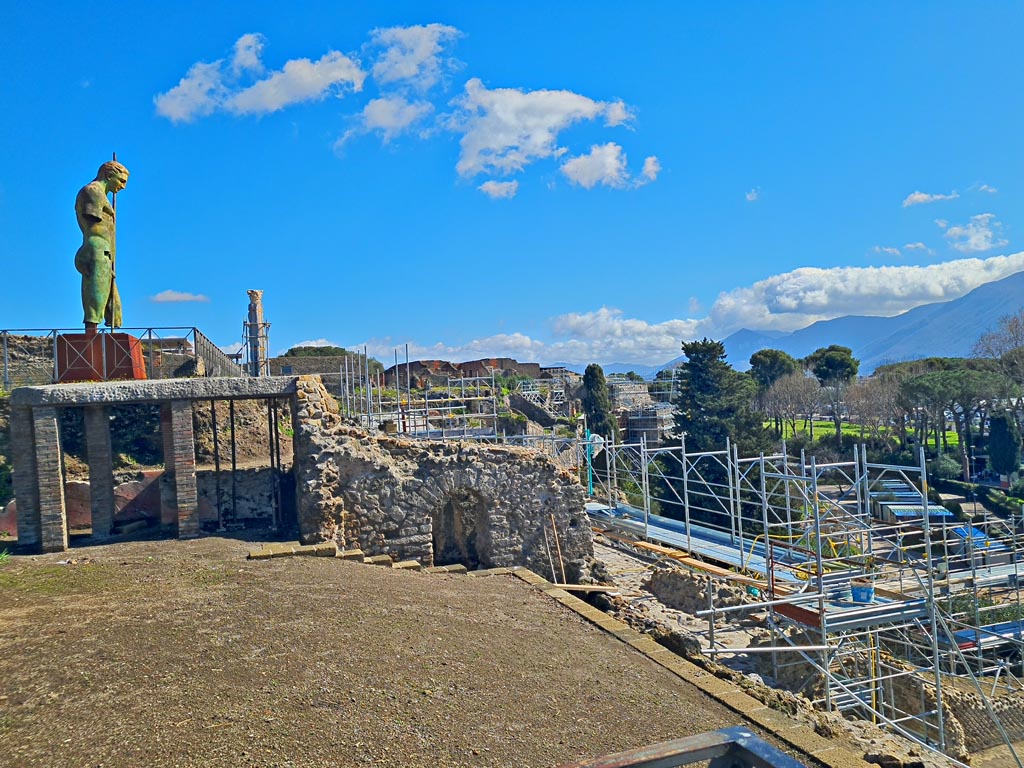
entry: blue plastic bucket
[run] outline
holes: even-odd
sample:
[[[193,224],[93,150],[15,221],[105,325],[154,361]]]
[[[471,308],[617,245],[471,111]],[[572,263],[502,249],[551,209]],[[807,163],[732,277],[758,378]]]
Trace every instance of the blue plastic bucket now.
[[[874,587],[867,585],[852,585],[851,587],[852,601],[858,603],[872,603],[874,599]]]

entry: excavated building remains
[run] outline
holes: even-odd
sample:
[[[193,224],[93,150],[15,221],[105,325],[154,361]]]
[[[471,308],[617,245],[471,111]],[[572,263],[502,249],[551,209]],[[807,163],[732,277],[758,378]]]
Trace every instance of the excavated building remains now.
[[[295,457],[299,528],[305,543],[332,539],[344,547],[357,547],[367,552],[440,565],[459,562],[471,568],[522,565],[558,581],[578,579],[593,553],[592,536],[584,509],[584,491],[574,476],[562,470],[545,457],[527,449],[458,442],[414,441],[364,431],[345,422],[317,376],[297,378]]]
[[[401,559],[415,559],[426,565],[461,563],[471,568],[524,565],[557,581],[579,579],[594,550],[584,507],[583,489],[575,478],[544,457],[526,449],[448,442],[410,441],[367,432],[341,418],[337,404],[316,376],[122,382],[26,387],[12,393],[11,455],[15,470],[19,547],[24,550],[62,551],[68,547],[68,510],[62,466],[59,410],[83,407],[90,479],[89,507],[94,541],[110,536],[116,511],[109,429],[109,408],[123,403],[159,405],[165,466],[160,503],[162,523],[180,537],[198,536],[203,518],[203,493],[197,478],[191,403],[198,401],[288,401],[294,427],[294,497],[299,537],[305,544],[333,539],[342,546]]]

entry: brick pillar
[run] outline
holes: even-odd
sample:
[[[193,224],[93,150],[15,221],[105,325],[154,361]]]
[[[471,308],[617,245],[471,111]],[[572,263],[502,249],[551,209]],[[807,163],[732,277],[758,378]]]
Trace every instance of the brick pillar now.
[[[93,539],[108,538],[112,533],[114,513],[114,490],[109,411],[109,405],[87,405],[84,410],[84,420],[87,455],[89,470]]]
[[[32,411],[33,433],[36,461],[41,548],[43,552],[60,552],[68,549],[68,537],[64,498],[61,452],[59,439],[58,412],[56,407],[35,407]]]
[[[161,405],[161,425],[164,449],[165,481],[161,487],[162,519],[165,523],[177,524],[179,538],[191,538],[199,535],[199,519],[191,402],[186,400],[177,400]]]
[[[18,549],[33,552],[38,551],[41,545],[41,534],[38,491],[36,480],[36,459],[32,425],[32,409],[26,406],[12,406],[10,426],[10,458],[13,468],[13,488],[16,501],[17,515]]]

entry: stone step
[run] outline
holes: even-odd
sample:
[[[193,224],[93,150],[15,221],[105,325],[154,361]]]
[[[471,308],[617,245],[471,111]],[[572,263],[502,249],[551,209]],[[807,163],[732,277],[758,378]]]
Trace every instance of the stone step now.
[[[395,569],[418,571],[422,568],[421,564],[415,560],[407,560],[396,562],[391,566]]]
[[[465,565],[459,564],[449,564],[451,565],[432,566],[423,569],[423,572],[432,574],[447,573],[463,574],[467,573],[467,569]]]
[[[389,555],[376,555],[374,556],[367,557],[362,561],[366,564],[392,567],[393,561]]]
[[[295,554],[303,556],[332,557],[336,557],[338,553],[338,548],[336,542],[332,541],[327,541],[311,545],[302,546],[295,549]]]
[[[364,562],[365,556],[361,549],[351,549],[347,550],[343,549],[337,552],[336,557],[352,561]]]

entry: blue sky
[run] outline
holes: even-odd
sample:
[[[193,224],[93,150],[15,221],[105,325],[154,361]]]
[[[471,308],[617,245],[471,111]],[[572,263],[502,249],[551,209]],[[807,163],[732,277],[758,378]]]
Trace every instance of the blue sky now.
[[[460,360],[505,354],[526,361],[662,363],[678,355],[681,339],[725,336],[741,327],[788,330],[844,314],[894,314],[927,302],[956,298],[980,284],[1024,269],[1023,67],[1024,7],[1019,3],[595,2],[49,3],[17,2],[4,7],[0,36],[7,72],[0,89],[7,117],[0,124],[0,219],[9,240],[0,328],[72,328],[81,325],[73,197],[114,150],[132,175],[118,202],[118,276],[126,327],[196,326],[223,346],[239,342],[249,288],[262,288],[273,351],[316,340],[368,350],[385,361],[409,343],[411,356]]]

